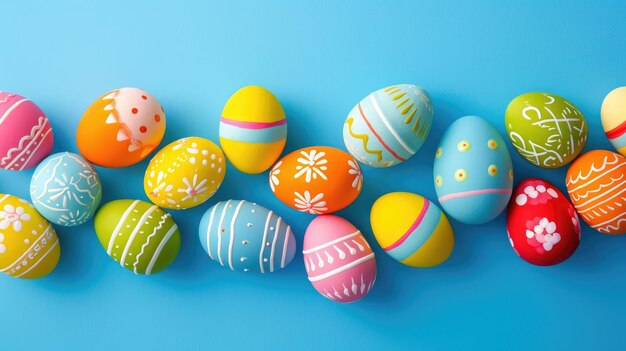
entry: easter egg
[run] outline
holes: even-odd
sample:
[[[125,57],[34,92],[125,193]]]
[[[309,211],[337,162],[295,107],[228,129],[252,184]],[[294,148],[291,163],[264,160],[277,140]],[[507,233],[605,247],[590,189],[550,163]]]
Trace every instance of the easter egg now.
[[[137,88],[121,88],[107,93],[97,99],[85,112],[79,123],[76,137],[79,150],[82,155],[93,164],[104,167],[125,167],[140,162],[156,149],[164,136],[166,124],[164,111],[159,102],[151,95],[145,91]]]
[[[558,168],[572,161],[581,151],[585,145],[587,138],[587,126],[584,116],[574,105],[567,100],[559,96],[546,93],[532,92],[518,96],[509,103],[505,116],[505,123],[508,136],[515,150],[525,159],[535,165],[544,168]]]
[[[60,256],[60,247],[58,238],[52,225],[43,218],[27,201],[12,195],[0,194],[0,271],[10,276],[27,279],[39,278],[48,274],[56,267]]]
[[[357,301],[367,295],[373,286],[376,278],[376,262],[374,254],[365,238],[358,229],[345,219],[335,215],[323,215],[315,218],[308,226],[303,240],[303,252],[305,267],[309,280],[318,292],[332,301],[346,303]]]
[[[567,171],[566,180],[567,189],[573,204],[579,214],[588,225],[600,232],[606,234],[626,234],[626,158],[616,153],[604,150],[593,150],[582,155],[575,160]]]
[[[475,116],[466,116],[454,122],[445,132],[436,151],[434,166],[434,174],[435,186],[439,202],[448,215],[461,222],[469,224],[479,224],[487,222],[498,216],[505,208],[512,193],[513,177],[513,171],[510,155],[503,140],[496,130],[487,122],[483,119]]]
[[[212,260],[233,270],[246,272],[250,271],[264,273],[276,271],[283,268],[291,262],[294,257],[296,248],[296,241],[290,227],[282,218],[271,211],[255,203],[242,200],[230,200],[219,202],[207,210],[200,221],[199,235],[202,246]]]
[[[604,99],[601,109],[601,119],[603,128],[609,140],[613,146],[621,155],[626,156],[626,86],[612,90]]]
[[[150,162],[145,173],[144,182],[144,190],[151,201],[159,206],[171,209],[185,209],[197,206],[205,202],[218,190],[225,176],[226,167],[223,154],[219,147],[209,140],[198,137],[188,137],[176,141],[166,146],[155,155]]]
[[[96,233],[100,242],[108,255],[116,261],[123,267],[137,274],[152,274],[160,272],[170,265],[177,256],[180,246],[180,235],[178,227],[170,215],[157,206],[138,200],[115,200],[102,206],[96,214],[94,223]]]
[[[375,91],[359,102],[350,112],[345,122],[343,132],[344,142],[351,155],[364,164],[375,167],[389,167],[405,161],[419,150],[427,137],[430,130],[433,117],[433,109],[429,95],[423,88],[410,84],[401,84],[391,86]]]
[[[0,92],[0,168],[10,170],[24,170],[34,167],[40,162],[51,152],[54,141],[54,135],[49,120],[40,108],[31,101],[19,95],[6,92]]]
[[[580,241],[581,229],[579,219],[573,206],[559,189],[550,183],[540,179],[530,178],[519,183],[515,189],[508,208],[507,221],[507,232],[511,245],[516,253],[523,259],[531,264],[543,266],[558,264],[571,256],[577,248]]]
[[[361,191],[363,179],[361,170],[357,161],[348,154],[338,149],[324,146],[314,146],[305,148],[292,152],[281,159],[271,170],[269,180],[271,190],[277,198],[287,205],[299,211],[311,214],[322,214],[336,212],[346,207],[354,201]]]
[[[434,203],[419,195],[406,192],[393,192],[382,196],[376,200],[371,210],[370,219],[374,236],[384,251],[396,260],[406,265],[414,267],[432,267],[445,261],[451,254],[454,244],[454,237],[452,228],[445,214]]]
[[[94,214],[101,201],[102,193],[102,187],[98,174],[92,165],[82,157],[73,153],[61,152],[50,156],[40,163],[32,177],[30,187],[30,192],[34,207],[50,222],[64,226],[76,226],[87,222]]]
[[[219,130],[220,142],[226,156],[236,169],[242,172],[250,174],[257,174],[266,170],[274,164],[284,149],[287,135],[287,122],[284,110],[276,97],[268,90],[259,86],[247,86],[240,89],[232,95],[224,107],[221,118]]]

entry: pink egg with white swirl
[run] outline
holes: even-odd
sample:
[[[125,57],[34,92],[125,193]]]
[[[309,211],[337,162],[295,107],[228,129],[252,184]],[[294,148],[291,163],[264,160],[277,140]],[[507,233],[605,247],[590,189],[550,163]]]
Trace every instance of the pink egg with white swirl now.
[[[376,262],[374,253],[363,235],[356,227],[346,220],[336,215],[322,215],[315,218],[309,225],[304,236],[303,249],[304,262],[308,277],[316,290],[322,295],[335,302],[346,303],[357,301],[367,295],[373,286],[376,278]]]
[[[54,137],[49,120],[39,107],[29,100],[19,95],[0,91],[0,168],[19,171],[31,168],[39,164],[52,150]]]

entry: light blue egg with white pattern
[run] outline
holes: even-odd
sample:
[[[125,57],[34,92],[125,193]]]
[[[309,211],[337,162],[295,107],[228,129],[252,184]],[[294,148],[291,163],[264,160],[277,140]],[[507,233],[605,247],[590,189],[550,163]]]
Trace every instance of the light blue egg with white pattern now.
[[[377,168],[393,166],[407,160],[421,148],[430,131],[434,112],[430,97],[424,89],[411,84],[401,84],[391,86],[375,91],[359,102],[351,111],[345,121],[343,132],[344,143],[350,154],[362,163]]]
[[[91,219],[100,204],[102,193],[102,186],[98,175],[94,167],[81,156],[67,152],[52,154],[40,163],[33,174],[30,185],[30,191],[32,203],[39,213],[52,223],[63,226],[76,226],[84,223]]]
[[[233,270],[246,272],[250,271],[264,273],[273,272],[285,267],[294,259],[296,248],[296,241],[289,225],[279,216],[273,212],[255,203],[243,200],[229,200],[220,202],[207,210],[200,221],[199,230],[199,238],[202,246],[212,260]]]

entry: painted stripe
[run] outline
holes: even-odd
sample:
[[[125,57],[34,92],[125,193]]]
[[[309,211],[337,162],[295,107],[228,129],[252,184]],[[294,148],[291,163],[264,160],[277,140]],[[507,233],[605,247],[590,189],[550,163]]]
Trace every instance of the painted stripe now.
[[[36,143],[41,133],[45,130],[45,126],[49,123],[47,119],[45,119],[43,124],[26,146],[21,150],[19,154],[18,154],[5,166],[7,169],[13,165],[25,152],[29,150],[33,143]],[[37,144],[34,150],[33,149],[29,157],[32,157],[39,148],[45,138],[52,130],[50,127],[46,132],[40,143]],[[26,162],[24,162],[19,170],[22,170]]]
[[[607,202],[625,192],[626,192],[626,187],[624,187],[617,193],[615,193],[599,202],[583,210],[579,211],[579,213],[583,213],[588,211],[606,202]],[[620,190],[618,189],[622,186],[620,185],[626,184],[626,181],[625,181],[610,189],[604,193],[597,196],[596,197],[586,201],[583,203],[577,205],[576,207],[580,208],[597,199],[602,199],[605,195],[609,194],[616,189]]]
[[[407,231],[397,241],[383,249],[385,251],[389,251],[394,249],[398,247],[403,244],[406,240],[416,229],[420,225],[428,210],[431,202],[424,198],[424,205],[421,211],[416,219]]]
[[[31,100],[26,99],[22,99],[17,102],[8,109],[5,112],[0,119],[0,125],[8,118],[9,114],[14,110],[20,105],[25,102],[29,101]]]
[[[139,200],[135,200],[126,210],[123,214],[111,235],[107,250],[107,252],[110,256],[112,251],[115,240],[118,235],[118,231],[119,231],[130,214],[130,213],[139,202]]]
[[[10,195],[9,194],[5,194],[1,199],[0,197],[0,203],[4,202]]]
[[[578,190],[591,184],[601,178],[607,174],[612,172],[622,167],[626,167],[626,162],[624,162],[619,164],[615,167],[608,170],[588,181],[572,189],[568,189],[568,192],[572,193]]]
[[[219,130],[219,137],[242,142],[261,143],[270,143],[280,141],[286,139],[287,133],[287,126],[285,125],[262,129],[244,129],[223,123],[220,123]]]
[[[278,217],[277,223],[274,231],[274,235],[271,248],[270,257],[270,272],[274,272],[274,264],[275,250],[277,239],[280,233],[280,227],[282,218]]]
[[[385,149],[393,156],[397,159],[401,161],[404,161],[405,159],[396,154],[388,145],[384,143],[381,136],[376,132],[370,122],[365,115],[363,111],[360,102],[357,106],[361,116],[364,121],[370,130],[378,140]]]
[[[5,272],[15,265],[21,262],[30,252],[41,240],[52,228],[51,224],[48,224],[48,225],[44,231],[22,255],[12,263],[4,268],[0,269],[0,272]]]
[[[259,261],[260,269],[261,273],[265,273],[263,261],[263,257],[265,248],[265,243],[267,238],[267,234],[272,215],[273,215],[273,211],[270,210],[267,217],[264,231],[263,238],[261,243],[261,247],[259,255]]]
[[[219,262],[222,266],[224,266],[223,261],[221,255],[221,250],[222,234],[221,229],[225,215],[225,213],[231,201],[232,200],[228,200],[225,204],[224,208],[223,208],[219,223],[217,229],[218,243],[217,250],[217,254]]]
[[[213,259],[211,252],[210,240],[211,236],[211,228],[213,224],[214,219],[214,215],[218,206],[216,204],[212,209],[207,229],[206,240],[206,244],[207,252],[210,258]]]
[[[310,249],[304,250],[303,250],[302,254],[307,254],[324,248],[335,244],[344,240],[346,240],[356,236],[360,234],[360,231],[357,230],[356,232],[347,235],[331,241],[318,246]]]
[[[416,151],[409,147],[402,139],[393,128],[382,110],[379,105],[373,94],[370,94],[370,99],[372,102],[374,108],[381,120],[399,144],[408,152],[412,155],[415,154]]]
[[[608,131],[606,131],[606,136],[610,139],[614,139],[621,136],[626,134],[626,120],[614,128]]]
[[[41,263],[50,252],[52,252],[59,242],[57,237],[57,239],[48,249],[45,254],[40,257],[39,260],[26,270],[16,276],[14,276],[18,278],[21,277],[29,272]]]
[[[148,218],[148,216],[158,208],[155,204],[147,210],[142,216],[139,220],[129,238],[127,242],[120,261],[120,265],[124,267],[125,260],[130,250],[130,248],[136,236],[143,224]]]
[[[20,168],[20,170],[24,170],[25,167],[32,158],[36,153],[41,146],[42,144],[43,146],[44,142],[50,133],[52,133],[52,129],[49,129],[46,133],[41,140],[41,141],[31,152],[27,159],[25,160]]]
[[[619,215],[611,219],[604,222],[593,225],[591,227],[595,228],[603,226],[611,223],[617,220],[622,217],[626,216],[626,212],[624,212]]]
[[[234,243],[235,231],[235,223],[238,216],[241,208],[245,202],[245,200],[241,200],[237,206],[234,214],[231,221],[230,232],[230,239],[228,255],[229,267],[230,265],[231,270],[234,270],[234,267],[232,259],[232,255]]]
[[[448,200],[462,197],[469,196],[488,194],[511,194],[513,190],[507,189],[484,189],[480,190],[475,190],[462,192],[454,193],[439,197],[439,202],[443,202]]]
[[[287,226],[287,228],[285,238],[283,245],[283,248],[281,262],[281,268],[284,268],[285,266],[286,257],[289,240],[290,234],[291,234],[291,230],[290,226]]]
[[[345,271],[364,262],[366,262],[374,258],[374,254],[373,252],[368,255],[347,264],[343,266],[322,274],[313,277],[309,277],[309,281],[313,282],[321,280],[328,278]]]
[[[279,126],[286,125],[286,117],[278,121],[272,122],[255,122],[235,120],[227,118],[222,116],[220,120],[222,123],[246,129],[256,129],[254,130],[276,127],[274,126]]]
[[[145,272],[145,274],[151,274],[152,270],[158,259],[164,247],[170,239],[177,229],[177,225],[175,223],[166,234],[155,251]]]

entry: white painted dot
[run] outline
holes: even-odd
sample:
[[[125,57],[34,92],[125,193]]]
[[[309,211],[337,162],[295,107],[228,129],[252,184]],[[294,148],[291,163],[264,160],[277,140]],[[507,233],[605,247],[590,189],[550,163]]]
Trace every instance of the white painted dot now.
[[[207,156],[209,152],[207,151],[209,150],[202,150],[202,154],[206,156],[206,154]]]
[[[527,201],[527,196],[525,194],[521,194],[517,196],[515,201],[519,206],[523,206]]]
[[[214,154],[213,154],[209,157],[211,157],[211,160],[215,160],[216,159],[216,155]]]
[[[191,164],[195,164],[196,163],[196,159],[195,157],[191,157],[190,156],[189,161]]]
[[[209,163],[208,162],[205,158],[202,162],[202,165],[205,166]]]
[[[268,260],[269,259],[265,258],[264,257],[263,262],[268,262]]]
[[[24,242],[25,244],[29,244],[30,242],[30,240],[29,239],[25,239]]]

